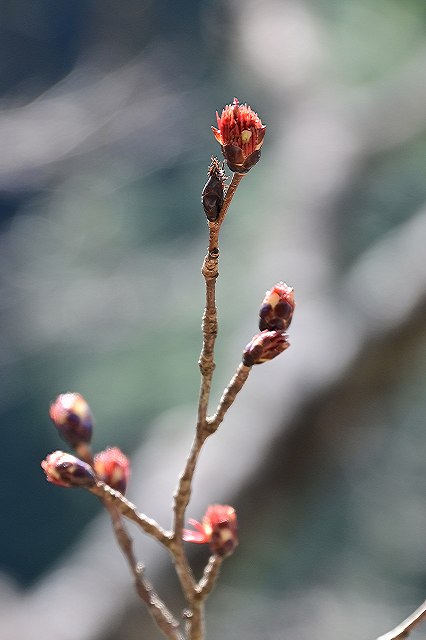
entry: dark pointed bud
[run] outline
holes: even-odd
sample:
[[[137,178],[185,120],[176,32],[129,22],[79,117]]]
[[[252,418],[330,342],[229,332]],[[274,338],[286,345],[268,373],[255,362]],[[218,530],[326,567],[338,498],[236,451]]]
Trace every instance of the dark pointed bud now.
[[[235,509],[228,505],[212,505],[208,507],[201,523],[193,519],[189,519],[189,523],[193,526],[195,530],[183,529],[183,540],[200,544],[208,543],[211,551],[214,555],[225,556],[230,555],[234,550],[238,544],[237,525],[237,519]]]
[[[88,443],[91,441],[93,426],[93,419],[89,405],[83,397],[78,393],[73,393],[70,392],[59,395],[51,405],[49,414],[61,437],[75,449],[82,443]]]
[[[202,205],[207,218],[209,221],[214,222],[218,217],[224,201],[224,185],[226,178],[223,169],[216,157],[212,157],[208,172],[209,177],[202,191],[201,198]]]
[[[224,157],[231,171],[243,174],[247,173],[259,160],[261,154],[260,149],[263,143],[266,130],[259,117],[247,104],[241,105],[236,97],[231,105],[226,105],[220,117],[216,111],[218,128],[212,127],[213,133],[217,141],[221,146]]]
[[[259,314],[260,318],[259,323],[259,328],[261,331],[266,330],[271,330],[284,331],[288,329],[292,319],[295,306],[294,295],[294,289],[283,282],[279,282],[270,290],[266,292]]]
[[[93,470],[89,465],[73,455],[59,451],[55,451],[47,456],[46,459],[41,462],[41,466],[45,472],[48,481],[64,487],[92,487],[96,482],[96,478]]]
[[[262,332],[254,336],[243,352],[242,363],[247,366],[252,366],[256,364],[260,364],[273,359],[284,351],[290,346],[286,334],[279,331],[262,331]]]
[[[96,454],[94,458],[94,469],[98,478],[107,484],[112,488],[118,491],[124,495],[125,494],[130,474],[130,464],[129,460],[118,447],[111,447]]]

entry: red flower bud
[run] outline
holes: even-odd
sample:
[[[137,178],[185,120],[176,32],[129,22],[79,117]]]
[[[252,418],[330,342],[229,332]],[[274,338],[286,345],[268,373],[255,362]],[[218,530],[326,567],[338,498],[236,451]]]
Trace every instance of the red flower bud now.
[[[99,479],[106,483],[112,488],[125,495],[125,493],[130,474],[130,464],[129,460],[118,447],[111,447],[96,454],[94,460],[94,469]]]
[[[201,199],[204,211],[208,220],[213,222],[217,219],[223,204],[224,198],[224,183],[226,179],[224,172],[217,158],[212,157],[208,172],[209,177],[204,187],[201,195]]]
[[[280,354],[290,346],[286,334],[279,331],[262,331],[262,332],[254,336],[243,352],[242,363],[247,366],[252,366],[256,364],[260,364],[273,359]]]
[[[41,466],[45,472],[48,481],[61,486],[68,487],[92,487],[96,482],[95,474],[90,466],[78,458],[62,451],[55,451],[47,456],[46,459],[41,462]]]
[[[221,146],[223,154],[231,171],[244,174],[259,161],[261,153],[260,149],[263,143],[266,129],[259,117],[247,104],[240,105],[238,99],[234,98],[233,104],[225,106],[220,117],[216,111],[218,129],[211,127],[217,141]]]
[[[49,414],[59,433],[63,440],[75,448],[82,443],[88,443],[91,441],[93,426],[93,419],[90,408],[84,398],[78,393],[73,393],[70,392],[59,395],[51,405]]]
[[[259,323],[259,328],[261,331],[266,330],[272,330],[283,331],[287,330],[291,322],[295,306],[294,297],[294,289],[283,282],[279,282],[271,290],[267,291],[259,313],[260,318]]]
[[[224,505],[211,505],[204,516],[201,523],[193,519],[189,519],[189,522],[197,531],[183,529],[183,540],[200,544],[208,543],[213,554],[221,556],[230,555],[238,544],[237,527],[237,519],[235,511],[232,506]]]

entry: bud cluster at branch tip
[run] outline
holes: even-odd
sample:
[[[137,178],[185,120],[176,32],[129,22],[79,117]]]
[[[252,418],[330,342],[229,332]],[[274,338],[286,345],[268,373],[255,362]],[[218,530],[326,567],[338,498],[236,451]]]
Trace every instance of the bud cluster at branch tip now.
[[[98,478],[107,484],[113,489],[118,491],[124,495],[126,490],[130,474],[130,464],[129,460],[118,447],[111,447],[96,454],[94,458],[94,469]]]
[[[202,191],[201,198],[202,205],[206,216],[209,221],[212,222],[216,221],[218,217],[224,201],[224,185],[226,178],[222,167],[217,158],[212,156],[210,165],[208,171],[208,179]]]
[[[92,487],[96,482],[96,478],[93,470],[89,465],[73,455],[60,451],[55,451],[47,456],[40,464],[43,469],[49,482],[65,487]]]
[[[91,442],[94,420],[89,405],[83,397],[78,393],[73,393],[70,392],[59,395],[51,405],[49,414],[61,437],[64,440],[74,448],[83,443],[87,443]]]
[[[247,104],[240,104],[236,97],[231,105],[226,105],[220,117],[217,111],[216,116],[218,128],[212,127],[213,133],[217,141],[221,146],[223,155],[231,171],[242,174],[246,173],[259,161],[266,129],[259,117]]]
[[[193,519],[189,519],[189,522],[196,530],[183,529],[183,540],[200,544],[208,543],[210,548],[211,553],[223,557],[231,554],[238,544],[237,525],[237,519],[235,511],[233,507],[226,505],[210,505],[203,517],[201,523]]]
[[[266,292],[259,314],[260,318],[259,323],[259,328],[261,331],[266,330],[270,330],[286,331],[291,323],[295,306],[294,295],[294,289],[283,282],[280,282]]]

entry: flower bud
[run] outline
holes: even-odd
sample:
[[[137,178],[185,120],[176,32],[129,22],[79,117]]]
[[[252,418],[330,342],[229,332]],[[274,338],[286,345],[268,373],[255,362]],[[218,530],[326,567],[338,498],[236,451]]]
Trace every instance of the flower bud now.
[[[221,146],[223,155],[231,171],[244,174],[259,161],[261,153],[260,149],[263,143],[266,129],[259,117],[247,104],[240,105],[238,99],[234,98],[233,104],[225,106],[220,117],[216,111],[218,129],[211,127],[217,141]]]
[[[271,290],[267,291],[259,313],[260,318],[259,323],[259,328],[261,331],[266,330],[272,330],[283,331],[287,330],[291,322],[295,306],[294,297],[294,289],[283,282],[279,282]]]
[[[238,544],[237,527],[237,519],[235,511],[232,506],[224,505],[211,505],[204,516],[201,523],[193,519],[189,519],[189,523],[196,529],[195,531],[186,529],[183,530],[183,540],[200,544],[208,543],[213,554],[221,556],[230,555]]]
[[[96,454],[94,460],[94,469],[98,478],[120,493],[125,494],[130,474],[130,464],[129,460],[118,447],[111,447]]]
[[[45,473],[48,481],[61,486],[68,487],[91,487],[97,482],[93,470],[89,465],[78,458],[62,451],[55,451],[47,456],[46,459],[41,462],[41,466]]]
[[[218,217],[224,201],[224,183],[226,179],[224,172],[217,158],[212,157],[208,172],[209,177],[204,187],[201,195],[201,199],[204,211],[208,220],[212,222],[216,220]]]
[[[243,352],[243,356],[242,360],[243,364],[250,367],[256,364],[260,364],[273,359],[280,354],[290,346],[286,334],[279,331],[262,331],[262,332],[254,336]]]
[[[70,392],[59,395],[51,405],[49,414],[59,433],[63,440],[75,448],[82,443],[88,443],[91,441],[93,426],[93,419],[89,405],[79,393],[73,393]]]

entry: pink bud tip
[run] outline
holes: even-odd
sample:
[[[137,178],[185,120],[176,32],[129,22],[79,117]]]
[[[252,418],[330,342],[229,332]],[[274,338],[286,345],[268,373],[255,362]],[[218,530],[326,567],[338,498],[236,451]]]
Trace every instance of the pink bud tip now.
[[[243,352],[243,364],[250,367],[254,365],[263,363],[273,359],[279,355],[290,346],[286,334],[279,331],[262,331],[262,332],[254,336]]]
[[[88,443],[91,441],[93,426],[93,419],[89,405],[80,393],[68,392],[59,395],[51,405],[49,413],[51,418],[63,440],[64,440],[74,448],[83,443]]]
[[[216,111],[216,116],[218,128],[211,127],[215,138],[221,146],[224,157],[231,171],[244,174],[260,160],[260,149],[263,143],[266,129],[259,117],[247,104],[240,104],[237,98],[234,98],[233,104],[225,106],[220,117]]]
[[[98,478],[120,493],[125,494],[130,474],[130,464],[129,460],[118,447],[111,447],[96,454],[94,460],[94,468]]]
[[[234,508],[228,505],[212,505],[208,507],[201,523],[191,518],[189,522],[196,530],[183,529],[183,540],[200,544],[208,543],[213,554],[221,556],[230,555],[238,544],[237,525],[237,518]]]
[[[88,487],[93,486],[96,482],[95,474],[90,466],[78,458],[62,451],[55,451],[47,456],[46,459],[41,462],[41,466],[45,473],[48,481],[64,487]]]
[[[295,306],[294,295],[294,289],[283,282],[280,282],[266,292],[259,314],[260,318],[259,323],[259,328],[261,331],[266,330],[271,330],[286,331],[291,323]]]

